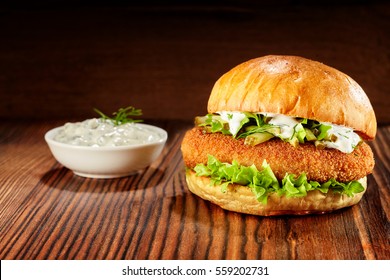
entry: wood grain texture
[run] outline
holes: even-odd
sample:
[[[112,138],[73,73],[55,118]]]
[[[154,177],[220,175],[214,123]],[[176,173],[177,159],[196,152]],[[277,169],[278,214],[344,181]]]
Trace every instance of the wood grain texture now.
[[[0,130],[0,259],[390,259],[389,239],[390,235],[389,215],[390,187],[390,126],[381,126],[375,141],[370,144],[375,154],[376,164],[373,174],[368,177],[368,190],[359,204],[350,208],[324,215],[273,217],[267,218],[228,212],[191,194],[186,187],[180,145],[184,132],[193,125],[185,122],[163,121],[154,123],[168,130],[169,138],[162,155],[148,168],[133,176],[116,179],[89,179],[76,176],[55,161],[43,139],[44,132],[62,123],[56,122],[29,123],[25,122],[1,122]]]

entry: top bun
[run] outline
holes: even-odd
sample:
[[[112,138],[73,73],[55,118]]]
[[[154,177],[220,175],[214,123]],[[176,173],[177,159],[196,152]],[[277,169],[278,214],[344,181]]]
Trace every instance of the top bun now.
[[[247,61],[235,67],[221,77],[214,85],[208,103],[208,113],[215,113],[221,111],[262,112],[275,113],[316,120],[322,122],[327,122],[352,128],[365,139],[374,139],[377,127],[375,114],[367,96],[361,87],[349,76],[333,68],[318,62],[295,56],[282,56],[270,55]]]

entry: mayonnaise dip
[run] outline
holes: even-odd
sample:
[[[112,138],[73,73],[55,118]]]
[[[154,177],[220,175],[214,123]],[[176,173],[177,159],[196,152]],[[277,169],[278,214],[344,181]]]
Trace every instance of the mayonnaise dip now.
[[[238,132],[241,126],[241,122],[246,118],[246,115],[244,113],[238,112],[232,112],[222,111],[217,113],[221,114],[220,115],[222,120],[228,122],[229,126],[229,130],[232,135],[236,135]]]
[[[281,134],[275,135],[283,139],[290,139],[293,135],[295,132],[295,126],[299,124],[299,123],[296,119],[282,114],[278,114],[262,113],[262,114],[272,118],[268,123],[279,127],[280,127]]]
[[[128,123],[116,126],[110,120],[106,120],[99,118],[93,118],[81,122],[67,123],[60,129],[57,135],[55,135],[54,140],[63,143],[79,146],[102,147],[125,146],[142,144],[158,142],[162,137],[158,132],[148,128],[148,126],[136,123]]]
[[[328,136],[329,135],[335,135],[337,140],[333,141],[328,141],[324,140],[323,142],[326,147],[330,148],[334,148],[339,150],[345,153],[351,153],[361,140],[360,136],[354,132],[353,133],[353,129],[347,127],[336,125],[329,123],[323,123],[332,127],[327,131]]]

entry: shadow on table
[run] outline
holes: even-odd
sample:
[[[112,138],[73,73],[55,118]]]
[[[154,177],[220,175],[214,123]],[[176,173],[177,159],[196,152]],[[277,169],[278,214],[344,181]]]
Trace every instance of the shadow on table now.
[[[139,171],[129,176],[118,178],[102,179],[82,177],[74,174],[72,171],[64,167],[56,167],[46,172],[39,181],[40,184],[53,188],[74,192],[92,192],[96,193],[111,192],[124,192],[141,190],[156,186],[158,184],[164,179],[164,171],[156,168],[148,168]]]

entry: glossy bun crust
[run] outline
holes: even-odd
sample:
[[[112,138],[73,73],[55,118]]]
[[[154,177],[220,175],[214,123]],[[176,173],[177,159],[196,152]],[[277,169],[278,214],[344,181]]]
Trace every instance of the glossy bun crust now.
[[[266,205],[258,202],[249,187],[238,185],[229,185],[227,192],[221,193],[221,186],[210,186],[210,179],[206,177],[198,177],[195,172],[187,169],[186,176],[186,180],[190,191],[198,196],[215,204],[226,210],[248,214],[264,216],[291,215],[322,214],[357,204],[361,199],[365,191],[356,194],[352,197],[331,192],[324,194],[319,191],[312,191],[308,192],[307,196],[299,198],[289,198],[275,194],[271,194]],[[365,177],[359,180],[366,190],[367,184],[367,179]]]
[[[295,117],[299,117],[346,126],[354,129],[365,139],[369,140],[375,137],[377,125],[374,111],[367,96],[361,87],[349,76],[333,68],[318,62],[295,56],[280,56],[270,55],[247,61],[235,67],[221,77],[214,85],[208,104],[208,113],[214,113],[220,111],[238,111],[278,113]]]

